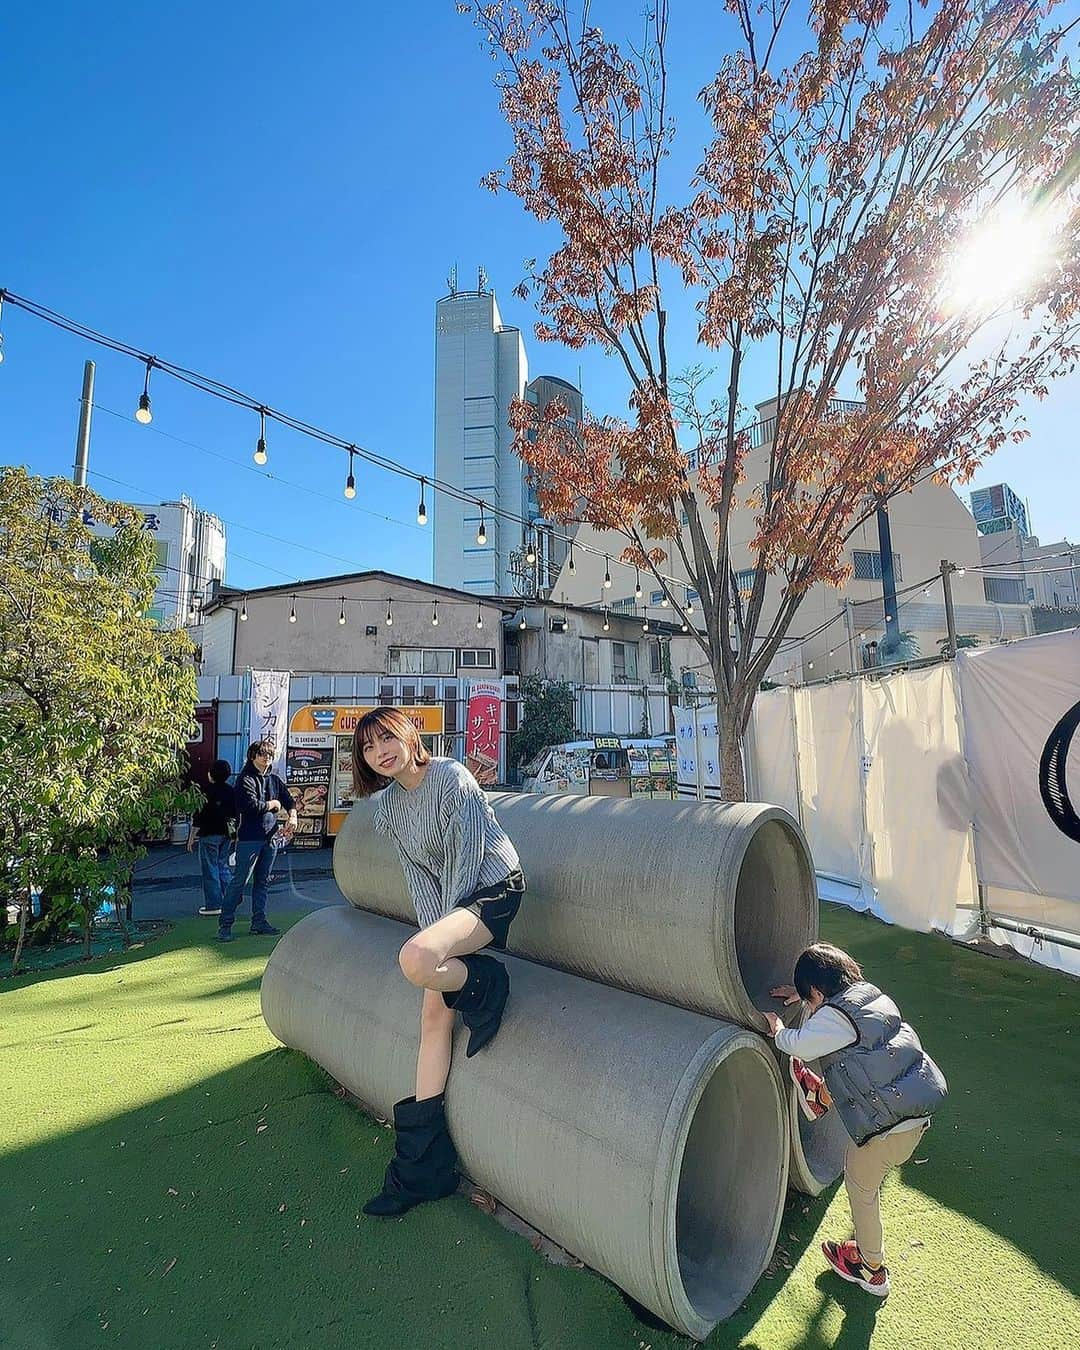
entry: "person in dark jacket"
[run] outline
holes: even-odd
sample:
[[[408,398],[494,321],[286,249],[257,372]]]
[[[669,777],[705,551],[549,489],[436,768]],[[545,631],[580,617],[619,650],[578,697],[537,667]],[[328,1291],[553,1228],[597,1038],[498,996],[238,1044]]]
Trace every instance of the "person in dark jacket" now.
[[[187,851],[192,853],[197,842],[201,868],[204,902],[198,911],[201,916],[217,916],[221,914],[223,898],[232,880],[232,871],[228,861],[236,828],[237,810],[234,792],[228,781],[232,769],[227,761],[218,759],[210,767],[208,788],[203,789],[206,800],[193,817],[187,843]]]
[[[217,939],[226,942],[233,940],[232,928],[237,908],[242,902],[246,885],[253,880],[251,933],[257,935],[277,935],[280,931],[268,922],[266,911],[269,877],[275,849],[292,838],[298,820],[295,802],[281,778],[271,771],[275,747],[271,741],[260,740],[249,745],[245,766],[239,775],[235,789],[239,814],[239,828],[236,849],[236,866],[232,881],[224,896]]]
[[[890,1281],[884,1257],[879,1191],[888,1172],[910,1159],[930,1126],[932,1114],[948,1094],[946,1080],[892,1000],[867,980],[851,955],[827,943],[815,943],[801,954],[794,967],[793,986],[782,986],[771,992],[788,1003],[802,1001],[809,1014],[800,1029],[786,1029],[775,1013],[765,1013],[778,1050],[787,1055],[803,1113],[813,1120],[831,1108],[837,1112],[851,1140],[845,1154],[844,1177],[854,1224],[855,1240],[823,1242],[822,1250],[830,1266],[842,1278],[883,1299],[889,1293]],[[808,1069],[805,1060],[818,1060],[823,1077]]]

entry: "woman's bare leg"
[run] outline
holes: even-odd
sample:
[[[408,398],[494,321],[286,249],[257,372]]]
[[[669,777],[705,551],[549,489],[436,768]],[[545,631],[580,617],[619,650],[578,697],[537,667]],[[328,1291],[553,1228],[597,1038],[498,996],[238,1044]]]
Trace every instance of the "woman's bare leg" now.
[[[493,935],[477,915],[466,909],[456,909],[434,924],[422,930],[404,944],[399,954],[399,963],[404,974],[413,984],[430,991],[451,992],[461,989],[466,981],[466,967],[457,957],[475,953],[491,943]]]
[[[437,1096],[444,1091],[450,1068],[455,1011],[446,1006],[440,992],[425,988],[422,1005],[420,1041],[417,1063],[415,1096],[417,1101]]]

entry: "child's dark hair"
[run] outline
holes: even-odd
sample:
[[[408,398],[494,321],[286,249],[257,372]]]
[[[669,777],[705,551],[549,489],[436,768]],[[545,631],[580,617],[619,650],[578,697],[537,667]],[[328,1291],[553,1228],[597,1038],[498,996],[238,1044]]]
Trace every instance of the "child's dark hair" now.
[[[834,996],[863,978],[861,967],[850,955],[829,943],[816,943],[803,951],[796,962],[793,978],[794,985],[801,998],[808,999],[812,988],[817,988],[827,999]]]
[[[227,760],[219,759],[213,762],[208,772],[208,776],[211,781],[216,784],[222,784],[226,782],[232,773],[231,766]]]

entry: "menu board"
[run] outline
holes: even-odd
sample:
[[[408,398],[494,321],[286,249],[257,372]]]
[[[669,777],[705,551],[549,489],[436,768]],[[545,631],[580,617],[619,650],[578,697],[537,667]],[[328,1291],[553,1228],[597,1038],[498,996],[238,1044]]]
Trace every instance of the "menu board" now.
[[[296,803],[298,823],[292,843],[293,847],[311,849],[324,847],[326,843],[328,800],[334,754],[333,745],[305,745],[289,744],[286,754],[286,782]]]

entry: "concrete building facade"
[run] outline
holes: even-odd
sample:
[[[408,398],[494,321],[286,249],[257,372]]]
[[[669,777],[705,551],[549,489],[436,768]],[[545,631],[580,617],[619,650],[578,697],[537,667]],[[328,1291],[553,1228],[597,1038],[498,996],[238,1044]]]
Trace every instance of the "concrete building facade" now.
[[[972,510],[979,530],[981,559],[986,568],[983,581],[986,599],[992,603],[1030,606],[1039,611],[1080,611],[1080,547],[1065,539],[1045,545],[1031,531],[1026,506],[1008,484],[1000,484],[971,493]]]

